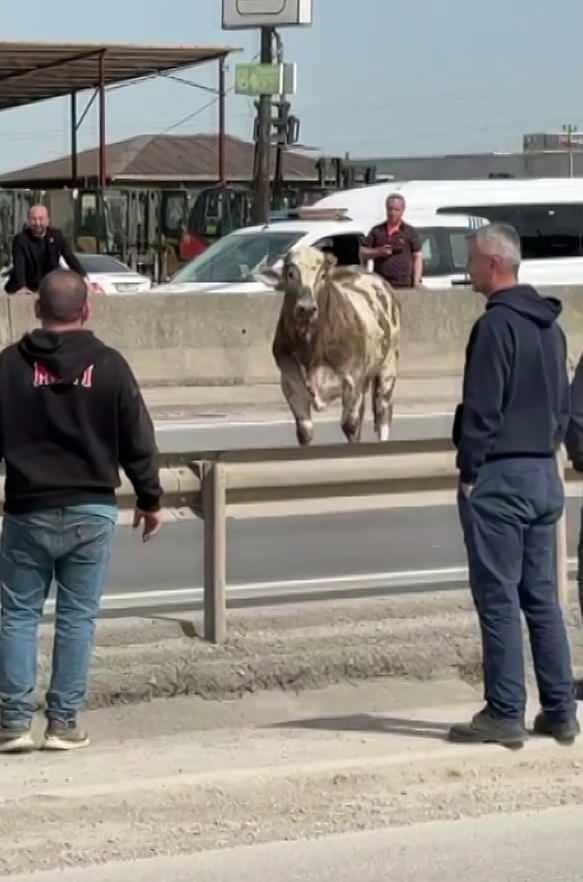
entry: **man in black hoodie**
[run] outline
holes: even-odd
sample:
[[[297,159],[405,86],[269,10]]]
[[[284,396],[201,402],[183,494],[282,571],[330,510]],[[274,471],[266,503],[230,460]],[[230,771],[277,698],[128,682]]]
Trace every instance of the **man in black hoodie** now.
[[[561,311],[560,301],[542,298],[532,287],[517,284],[521,243],[514,228],[494,223],[477,231],[470,246],[469,269],[474,289],[487,296],[486,312],[473,327],[467,351],[462,404],[455,415],[454,433],[460,477],[459,506],[468,556],[471,587],[481,626],[486,706],[470,723],[451,727],[450,740],[468,742],[493,742],[520,746],[526,737],[525,720],[526,697],[520,610],[524,612],[529,632],[542,709],[534,724],[535,732],[570,744],[579,732],[569,648],[557,591],[555,565],[555,528],[564,508],[564,496],[555,458],[568,426],[569,410],[566,341],[557,321]]]
[[[117,517],[115,489],[120,485],[118,467],[123,467],[138,495],[134,526],[144,525],[143,537],[146,541],[160,530],[160,486],[153,426],[134,377],[124,358],[83,328],[89,316],[86,285],[80,275],[59,269],[43,279],[35,309],[43,326],[0,353],[0,455],[6,465],[5,513],[0,554],[0,752],[17,752],[34,749],[31,727],[35,706],[37,630],[53,579],[57,588],[52,678],[46,698],[47,729],[43,746],[55,750],[70,750],[87,746],[89,738],[78,726],[77,715],[85,695],[97,611],[111,553],[112,538]]]

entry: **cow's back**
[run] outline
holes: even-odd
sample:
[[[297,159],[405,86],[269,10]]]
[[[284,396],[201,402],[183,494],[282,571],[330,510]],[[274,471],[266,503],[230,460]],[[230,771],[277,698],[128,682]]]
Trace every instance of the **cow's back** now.
[[[380,276],[351,268],[336,268],[328,277],[318,299],[321,306],[322,338],[323,349],[327,348],[326,340],[343,334],[347,352],[356,348],[367,362],[382,360],[391,349],[398,348],[400,332],[400,306],[394,291]]]

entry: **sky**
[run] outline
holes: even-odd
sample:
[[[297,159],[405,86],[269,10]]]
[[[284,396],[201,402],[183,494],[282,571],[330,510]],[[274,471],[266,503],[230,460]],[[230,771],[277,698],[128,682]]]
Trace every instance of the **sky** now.
[[[314,0],[314,25],[310,28],[282,28],[287,60],[298,64],[298,87],[292,110],[301,120],[301,142],[331,156],[367,157],[521,150],[523,133],[558,130],[565,122],[583,127],[581,88],[583,81],[583,3],[579,0],[557,0],[553,5],[541,0],[417,0],[408,4],[385,0]],[[2,13],[2,40],[89,41],[210,44],[237,47],[243,51],[229,61],[228,84],[233,83],[235,63],[252,60],[258,51],[259,31],[221,31],[221,0],[28,0],[23,4],[4,1]],[[217,105],[204,109],[213,95],[163,79],[108,93],[108,141],[113,142],[141,134],[169,131],[179,134],[217,131]],[[3,113],[0,119],[0,173],[55,158],[69,153],[69,100],[60,99]],[[251,99],[231,94],[228,101],[227,122],[229,134],[251,138],[254,109]],[[80,148],[94,146],[97,139],[97,117],[92,109],[80,133]],[[189,80],[216,87],[216,64],[188,71]],[[186,124],[176,124],[196,113]]]

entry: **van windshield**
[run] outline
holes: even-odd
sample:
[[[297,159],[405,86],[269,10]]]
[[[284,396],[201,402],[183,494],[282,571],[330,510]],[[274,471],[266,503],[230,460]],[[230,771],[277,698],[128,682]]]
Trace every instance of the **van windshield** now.
[[[199,282],[204,283],[240,283],[253,281],[253,274],[262,268],[271,266],[287,252],[304,234],[299,231],[264,232],[260,232],[230,235],[216,242],[204,252],[180,270],[172,279],[173,283]]]

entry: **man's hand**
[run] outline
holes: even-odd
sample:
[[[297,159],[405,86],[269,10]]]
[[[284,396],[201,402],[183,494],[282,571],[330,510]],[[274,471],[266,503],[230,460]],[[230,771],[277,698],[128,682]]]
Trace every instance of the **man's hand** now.
[[[152,512],[146,512],[142,511],[137,507],[135,511],[133,526],[136,530],[143,523],[143,531],[142,538],[144,543],[148,542],[158,534],[162,526],[162,516],[160,511]]]
[[[460,483],[460,489],[463,496],[467,499],[470,497],[474,488],[474,485],[465,483]]]

